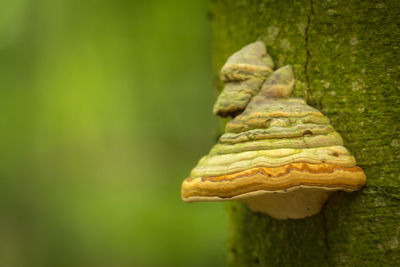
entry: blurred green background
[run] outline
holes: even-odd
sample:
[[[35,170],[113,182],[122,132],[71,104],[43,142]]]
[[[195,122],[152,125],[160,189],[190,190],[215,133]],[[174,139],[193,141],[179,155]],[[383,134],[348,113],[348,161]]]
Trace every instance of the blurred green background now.
[[[224,266],[226,220],[224,206],[219,203],[184,204],[180,198],[180,184],[201,157],[207,153],[216,139],[218,122],[211,112],[215,95],[212,83],[210,35],[210,23],[207,17],[209,1],[151,0],[144,1],[112,0],[7,0],[0,2],[0,142],[1,146],[0,191],[0,266]]]

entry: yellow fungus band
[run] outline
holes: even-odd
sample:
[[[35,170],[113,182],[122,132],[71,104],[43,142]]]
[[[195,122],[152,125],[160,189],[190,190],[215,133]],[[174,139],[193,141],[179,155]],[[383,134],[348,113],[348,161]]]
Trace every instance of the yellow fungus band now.
[[[356,190],[362,187],[366,181],[366,177],[362,169],[357,166],[351,167],[345,167],[329,164],[292,163],[283,166],[270,168],[260,167],[250,169],[230,174],[217,176],[213,177],[189,178],[184,181],[182,185],[182,196],[184,200],[191,197],[213,197],[228,198],[251,192],[261,190],[274,191],[285,190],[299,186],[313,186],[321,188],[344,190]]]

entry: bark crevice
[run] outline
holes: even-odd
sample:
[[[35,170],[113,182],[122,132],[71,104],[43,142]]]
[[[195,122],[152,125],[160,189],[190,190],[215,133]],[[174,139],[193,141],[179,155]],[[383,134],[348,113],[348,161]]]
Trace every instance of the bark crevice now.
[[[313,0],[310,0],[310,12],[307,17],[307,24],[305,30],[305,44],[306,58],[304,70],[306,83],[306,87],[305,96],[307,104],[309,100],[309,96],[311,91],[309,78],[308,69],[311,57],[311,54],[309,48],[308,42],[309,36],[309,32],[311,25],[311,21],[312,17],[314,14],[314,9],[313,4],[314,6]]]

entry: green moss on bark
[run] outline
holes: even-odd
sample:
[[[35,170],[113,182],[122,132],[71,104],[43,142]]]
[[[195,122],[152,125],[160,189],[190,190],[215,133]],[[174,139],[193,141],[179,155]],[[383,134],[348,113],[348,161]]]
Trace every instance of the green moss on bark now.
[[[274,220],[267,216],[251,212],[245,205],[238,203],[229,204],[228,208],[230,220],[228,256],[228,263],[232,266],[345,266],[400,265],[400,146],[400,5],[398,1],[266,1],[216,0],[212,7],[214,31],[214,66],[216,75],[229,55],[245,45],[258,39],[264,41],[277,67],[292,63],[297,81],[294,95],[304,97],[309,104],[317,108],[330,118],[335,129],[342,135],[346,147],[352,152],[367,175],[367,186],[361,192],[350,194],[340,192],[331,196],[321,214],[302,220]]]

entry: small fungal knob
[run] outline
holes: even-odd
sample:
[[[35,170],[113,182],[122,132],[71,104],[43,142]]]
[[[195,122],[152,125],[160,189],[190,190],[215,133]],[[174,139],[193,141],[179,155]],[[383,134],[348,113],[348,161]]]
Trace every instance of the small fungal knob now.
[[[221,70],[221,80],[225,82],[234,81],[241,81],[249,79],[255,76],[267,76],[271,73],[274,66],[273,62],[271,58],[268,54],[265,46],[262,41],[257,41],[244,47],[240,50],[235,53],[230,57],[224,65]]]
[[[225,86],[218,98],[213,109],[214,114],[223,117],[234,117],[242,112],[252,97],[259,92],[261,86],[269,75],[272,74],[273,62],[266,50],[264,43],[259,40],[244,47],[230,57],[222,68],[221,73],[221,80],[225,82]]]
[[[294,84],[294,76],[292,68],[289,64],[285,66],[280,68],[274,72],[269,77],[262,86],[260,91],[260,95],[263,95],[269,97],[278,97],[285,98],[290,96],[293,90]]]

